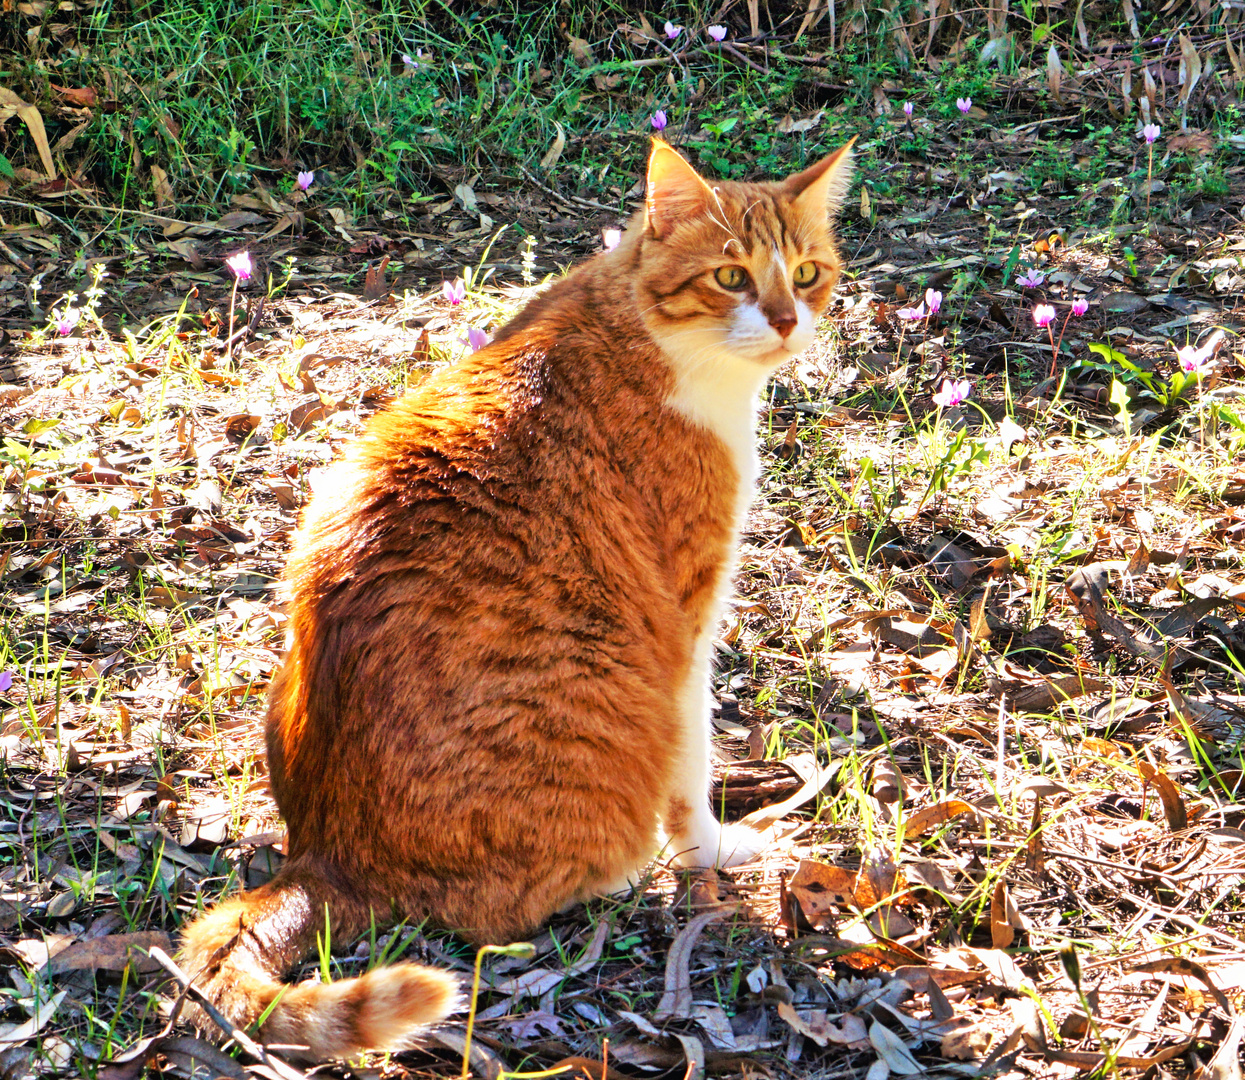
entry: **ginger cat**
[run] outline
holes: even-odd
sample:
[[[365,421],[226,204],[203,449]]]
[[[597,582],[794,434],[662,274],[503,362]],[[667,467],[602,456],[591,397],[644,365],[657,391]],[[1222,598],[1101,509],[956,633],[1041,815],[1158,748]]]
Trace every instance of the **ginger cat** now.
[[[771,372],[806,348],[841,272],[832,221],[851,181],[851,144],[783,182],[710,184],[667,144],[653,140],[645,205],[615,250],[598,256],[532,301],[485,349],[445,368],[376,417],[319,486],[295,540],[285,581],[292,597],[290,651],[271,689],[266,735],[272,791],[288,825],[289,858],[272,882],[207,911],[184,931],[183,964],[219,1009],[241,1027],[270,1010],[258,1033],[264,1043],[304,1046],[303,1058],[322,1059],[402,1046],[419,1027],[443,1018],[459,1000],[458,980],[447,972],[402,963],[332,984],[284,985],[281,977],[315,949],[327,914],[333,942],[349,941],[371,926],[429,917],[477,942],[514,941],[577,900],[625,889],[658,852],[684,866],[735,865],[752,859],[767,839],[747,828],[720,825],[710,808],[710,672],[713,638],[732,579],[738,539],[758,473],[754,428],[760,392]]]

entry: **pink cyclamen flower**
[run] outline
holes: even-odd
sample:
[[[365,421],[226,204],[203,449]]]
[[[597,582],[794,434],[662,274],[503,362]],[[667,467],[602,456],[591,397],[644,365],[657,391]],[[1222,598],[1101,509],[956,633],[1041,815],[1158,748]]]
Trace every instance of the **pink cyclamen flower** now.
[[[248,252],[244,250],[225,260],[226,264],[235,274],[239,280],[247,280],[251,278],[253,271],[252,263]]]
[[[668,122],[667,116],[664,110],[657,110],[651,118],[651,123],[654,129],[661,133],[667,126]]]
[[[956,104],[959,111],[963,114],[967,114],[970,110],[972,106],[972,98],[957,98]]]
[[[443,282],[442,290],[443,298],[452,305],[456,306],[462,303],[466,295],[464,281],[460,278],[452,282],[448,281]]]
[[[620,244],[622,233],[620,229],[612,228],[603,230],[602,237],[604,250],[612,251]]]
[[[419,48],[414,57],[407,54],[401,54],[401,59],[405,70],[409,73],[419,68],[426,66],[422,48]]]
[[[1188,372],[1200,371],[1205,365],[1209,357],[1209,350],[1197,348],[1193,346],[1186,346],[1177,350],[1177,356],[1183,371]]]
[[[80,320],[81,314],[81,310],[73,307],[66,307],[64,311],[56,319],[56,327],[57,331],[60,336],[68,336]]]
[[[706,34],[713,40],[717,42],[723,41],[727,33],[727,27],[723,25],[715,25],[706,26]]]
[[[1056,314],[1054,307],[1048,304],[1038,304],[1033,311],[1033,320],[1038,327],[1047,327],[1055,320]]]
[[[962,403],[971,395],[971,383],[967,380],[960,381],[950,380],[944,380],[940,391],[932,396],[932,400],[936,405],[946,408],[953,407]]]
[[[1190,345],[1177,349],[1177,355],[1181,368],[1186,372],[1202,373],[1224,336],[1223,331],[1216,331],[1201,348]]]
[[[684,27],[674,25],[671,21],[666,21],[664,25],[664,31],[667,38],[672,41],[678,38]]]
[[[1089,306],[1088,300],[1084,298],[1078,298],[1071,304],[1071,314],[1078,318],[1086,314]]]
[[[903,106],[903,113],[909,118],[911,118],[914,112],[914,104],[910,101],[906,101]]]
[[[0,672],[0,692],[8,691],[12,686],[13,682],[13,678],[11,673],[7,671]]]
[[[468,327],[466,338],[460,339],[469,349],[473,353],[482,349],[490,342],[490,337],[484,330],[474,327]]]
[[[1156,141],[1160,134],[1160,129],[1159,125],[1153,124],[1148,124],[1143,127],[1142,132],[1147,144],[1152,144]]]
[[[296,183],[299,189],[306,191],[314,183],[315,177],[314,171],[298,172],[296,179]]]
[[[940,310],[943,297],[942,292],[932,289],[927,289],[925,293],[925,303],[931,316],[937,314]]]
[[[916,321],[926,317],[926,311],[924,303],[922,303],[916,307],[902,308],[896,312],[899,319],[906,321]]]
[[[1036,288],[1042,285],[1045,280],[1045,275],[1041,271],[1034,269],[1028,269],[1025,274],[1017,278],[1017,284],[1025,288]]]

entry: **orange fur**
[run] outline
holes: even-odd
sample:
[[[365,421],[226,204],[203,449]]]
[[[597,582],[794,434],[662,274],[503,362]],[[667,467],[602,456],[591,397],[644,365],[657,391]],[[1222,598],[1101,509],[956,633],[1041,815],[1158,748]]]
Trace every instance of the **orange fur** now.
[[[848,148],[780,184],[708,184],[660,141],[649,163],[649,200],[618,249],[592,260],[535,300],[482,351],[440,371],[373,421],[322,481],[296,538],[285,579],[292,598],[290,651],[271,689],[266,741],[273,793],[289,827],[290,860],[271,884],[218,905],[186,929],[183,951],[187,968],[234,1023],[250,1024],[281,994],[260,1033],[264,1041],[301,1044],[316,1059],[402,1045],[415,1028],[444,1016],[457,996],[450,975],[404,964],[341,983],[285,988],[279,980],[315,946],[327,904],[333,942],[346,941],[376,923],[430,917],[478,942],[514,940],[569,903],[633,882],[661,845],[689,864],[740,861],[762,847],[765,839],[716,825],[708,808],[708,663],[755,469],[751,424],[764,377],[808,338],[841,269],[829,219],[851,175]],[[713,276],[724,265],[743,268],[747,287],[729,292]],[[809,288],[792,285],[794,269],[812,260],[819,269]]]

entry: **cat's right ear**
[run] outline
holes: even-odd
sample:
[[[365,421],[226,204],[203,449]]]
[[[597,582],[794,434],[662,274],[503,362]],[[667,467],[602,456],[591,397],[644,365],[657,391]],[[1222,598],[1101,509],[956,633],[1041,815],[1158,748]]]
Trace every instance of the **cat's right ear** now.
[[[661,240],[670,235],[678,221],[705,212],[713,196],[712,190],[683,157],[663,140],[654,137],[647,171],[646,228],[655,239]]]
[[[854,169],[853,147],[856,140],[855,136],[835,152],[801,172],[788,177],[783,183],[784,188],[795,197],[795,206],[809,215],[827,215],[837,217],[849,191]]]

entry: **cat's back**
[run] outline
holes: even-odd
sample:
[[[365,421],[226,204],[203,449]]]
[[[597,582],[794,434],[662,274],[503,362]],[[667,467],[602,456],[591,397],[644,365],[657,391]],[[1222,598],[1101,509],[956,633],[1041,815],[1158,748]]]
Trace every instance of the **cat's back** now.
[[[549,597],[548,616],[605,604],[610,591],[642,598],[647,586],[682,592],[683,584],[658,581],[670,547],[694,530],[720,543],[731,527],[716,485],[730,484],[730,466],[713,440],[669,412],[670,371],[636,314],[627,290],[627,252],[593,260],[536,298],[484,349],[441,369],[370,421],[367,431],[318,480],[287,567],[287,584],[309,641],[325,617],[353,617],[401,601],[408,606],[431,594],[462,611],[497,603],[507,586],[534,599]]]

